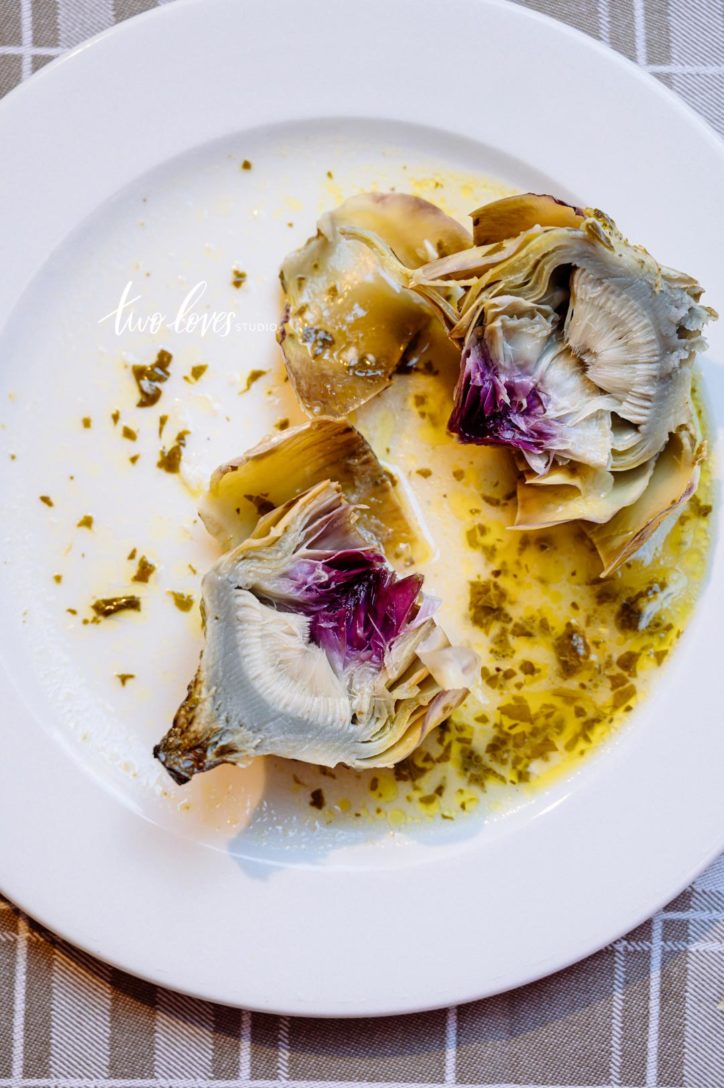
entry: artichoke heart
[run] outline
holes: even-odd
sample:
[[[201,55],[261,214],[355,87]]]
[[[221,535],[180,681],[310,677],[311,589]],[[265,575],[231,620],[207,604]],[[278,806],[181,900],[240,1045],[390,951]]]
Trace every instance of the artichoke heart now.
[[[700,303],[702,289],[695,279],[659,264],[646,250],[627,241],[609,217],[597,210],[575,208],[546,195],[523,194],[492,203],[473,212],[475,246],[432,262],[412,272],[411,285],[431,292],[454,282],[467,288],[451,336],[462,344],[461,368],[448,429],[464,443],[504,445],[514,450],[521,470],[516,529],[534,529],[578,519],[591,524],[590,534],[608,574],[633,554],[665,516],[694,492],[703,451],[692,396],[692,369],[696,355],[706,347],[702,328],[716,313]],[[612,521],[610,533],[600,528]]]
[[[216,562],[203,579],[204,646],[199,667],[170,730],[153,752],[178,784],[223,762],[244,766],[257,756],[270,754],[333,767],[340,763],[359,768],[391,766],[412,752],[463,700],[480,665],[476,654],[463,647],[452,647],[433,616],[433,602],[422,595],[420,574],[397,575],[361,523],[362,511],[347,500],[339,483],[326,478],[260,516],[252,532]]]
[[[407,285],[410,271],[435,258],[469,247],[472,239],[463,227],[432,204],[412,195],[370,193],[352,197],[320,219],[316,236],[286,258],[280,273],[285,296],[285,308],[279,338],[291,382],[303,407],[309,415],[345,416],[385,388],[396,372],[412,369],[420,362],[433,357],[438,365],[456,367],[460,351],[449,341],[441,311],[454,313],[444,292],[430,302],[424,288],[413,290]]]

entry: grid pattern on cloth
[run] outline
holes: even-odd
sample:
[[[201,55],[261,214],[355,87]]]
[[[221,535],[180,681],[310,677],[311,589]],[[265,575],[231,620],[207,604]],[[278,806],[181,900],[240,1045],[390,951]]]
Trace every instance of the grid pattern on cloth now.
[[[0,1088],[274,1088],[288,1084],[332,1088],[336,1086],[447,1085],[582,1088],[722,1088],[724,1084],[724,857],[683,894],[638,929],[579,964],[546,979],[495,998],[424,1014],[365,1020],[313,1020],[254,1014],[184,997],[133,978],[93,960],[27,920],[9,904],[0,901]]]
[[[499,997],[426,1014],[371,1020],[308,1020],[253,1014],[187,998],[148,984],[103,965],[52,936],[0,899],[0,1088],[172,1088],[305,1086],[474,1085],[549,1088],[724,1088],[724,856],[674,902],[628,936],[566,971]],[[525,0],[527,6],[562,19],[621,51],[670,86],[724,135],[724,6],[721,0]],[[0,0],[0,95],[88,36],[155,5],[152,0]]]

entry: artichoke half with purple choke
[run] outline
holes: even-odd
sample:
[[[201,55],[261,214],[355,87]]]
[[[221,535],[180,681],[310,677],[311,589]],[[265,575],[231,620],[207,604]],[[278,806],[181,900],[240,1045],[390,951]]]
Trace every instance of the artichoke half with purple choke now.
[[[451,645],[434,618],[435,602],[422,593],[423,578],[414,572],[400,576],[388,562],[381,540],[406,549],[413,534],[388,474],[384,473],[365,440],[348,424],[322,418],[277,440],[266,442],[216,473],[201,516],[227,550],[202,580],[205,642],[199,667],[171,728],[154,753],[178,784],[223,762],[244,766],[257,756],[271,754],[332,767],[340,763],[359,768],[389,767],[407,756],[462,702],[480,666],[472,650]]]
[[[475,246],[429,263],[412,274],[410,286],[445,290],[451,282],[467,288],[449,335],[462,345],[461,369],[448,428],[464,443],[505,445],[514,451],[520,468],[516,529],[534,529],[581,519],[599,552],[606,575],[635,553],[665,517],[690,497],[696,487],[703,448],[691,391],[693,359],[706,346],[701,331],[714,312],[700,303],[702,289],[695,279],[660,265],[644,248],[630,244],[606,215],[594,209],[578,209],[546,196],[526,194],[494,202],[473,213]]]

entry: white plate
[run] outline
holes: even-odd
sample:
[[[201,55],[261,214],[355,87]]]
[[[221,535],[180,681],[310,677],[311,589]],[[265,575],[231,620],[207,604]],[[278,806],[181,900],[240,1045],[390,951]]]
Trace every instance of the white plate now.
[[[631,725],[572,778],[495,816],[412,833],[306,831],[277,808],[264,818],[264,768],[246,775],[242,792],[225,770],[196,791],[191,814],[183,811],[183,792],[160,796],[149,752],[192,669],[198,637],[190,621],[168,608],[150,645],[142,626],[86,628],[64,615],[62,604],[98,591],[84,577],[118,579],[117,554],[146,528],[167,552],[166,576],[188,589],[184,550],[168,527],[189,516],[191,499],[179,488],[135,491],[126,451],[98,454],[77,423],[83,413],[94,415],[94,429],[112,426],[100,414],[114,390],[110,357],[148,358],[149,335],[127,332],[119,339],[98,318],[113,308],[125,280],[134,278],[155,308],[174,307],[182,287],[205,277],[213,294],[235,260],[251,269],[242,311],[247,330],[227,339],[173,341],[179,366],[213,356],[214,372],[242,372],[274,355],[273,334],[262,326],[276,315],[273,275],[285,250],[306,236],[325,198],[319,179],[328,169],[347,178],[399,178],[403,162],[471,171],[600,205],[665,262],[692,272],[708,287],[707,300],[724,310],[723,148],[711,131],[660,85],[582,35],[517,7],[477,0],[423,6],[413,0],[368,0],[363,3],[206,0],[178,3],[122,25],[44,71],[0,104],[2,234],[0,472],[5,506],[1,568],[0,887],[30,914],[91,953],[156,982],[217,1001],[296,1014],[345,1015],[403,1012],[473,999],[538,978],[597,949],[643,919],[693,878],[724,845],[723,745],[720,668],[724,549],[718,538],[709,583],[681,645]],[[188,455],[199,474],[259,438],[271,417],[245,417],[233,386],[215,389],[233,420],[234,441],[208,410],[208,447],[198,441]],[[86,513],[91,500],[98,529],[87,538],[88,568],[79,560],[84,539],[69,530],[68,512]],[[724,417],[724,381],[714,364],[706,363],[708,393],[719,423]],[[73,540],[63,585],[52,584],[50,562]],[[125,669],[148,679],[123,691],[113,678],[122,649]],[[711,329],[712,357],[724,357],[724,326]],[[202,534],[192,527],[186,543],[203,557]],[[190,401],[197,436],[205,402]],[[41,492],[55,496],[53,511],[37,503]]]

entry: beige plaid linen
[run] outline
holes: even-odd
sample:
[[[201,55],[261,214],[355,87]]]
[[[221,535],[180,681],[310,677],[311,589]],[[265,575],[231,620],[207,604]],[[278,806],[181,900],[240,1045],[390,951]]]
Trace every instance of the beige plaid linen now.
[[[42,930],[0,899],[0,1088],[168,1088],[312,1086],[451,1085],[665,1088],[724,1088],[724,856],[697,882],[645,925],[580,964],[540,982],[496,998],[426,1014],[375,1020],[337,1021],[306,1020],[247,1013],[186,998],[135,979],[95,961]],[[724,0],[526,0],[529,7],[564,20],[618,49],[674,89],[724,135]],[[0,95],[66,50],[121,20],[154,6],[150,0],[0,0]]]

